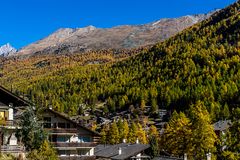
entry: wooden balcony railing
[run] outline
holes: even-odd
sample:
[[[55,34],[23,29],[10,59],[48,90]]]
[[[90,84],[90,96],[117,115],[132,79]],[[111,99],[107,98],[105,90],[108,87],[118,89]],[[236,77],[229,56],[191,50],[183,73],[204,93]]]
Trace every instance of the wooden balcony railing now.
[[[16,146],[6,145],[2,145],[1,148],[1,152],[10,152],[15,153],[25,151],[25,147],[23,146]]]
[[[90,142],[89,143],[85,143],[71,142],[52,142],[50,143],[54,146],[53,147],[59,148],[57,147],[73,147],[78,148],[76,147],[83,148],[90,147],[94,147],[98,144]]]
[[[77,129],[75,128],[46,128],[44,129],[50,133],[77,133]]]
[[[14,122],[16,121],[5,120],[0,120],[0,126],[15,126],[18,125]]]
[[[96,160],[96,156],[59,156],[59,159],[62,160],[77,160],[75,159],[80,160]]]

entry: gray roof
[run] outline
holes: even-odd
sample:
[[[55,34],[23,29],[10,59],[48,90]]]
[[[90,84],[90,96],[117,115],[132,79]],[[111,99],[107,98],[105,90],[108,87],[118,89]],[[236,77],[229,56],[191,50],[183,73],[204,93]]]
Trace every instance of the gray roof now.
[[[219,121],[213,124],[214,126],[214,130],[217,131],[223,131],[228,129],[231,125],[231,120],[223,120]]]
[[[110,145],[100,145],[96,146],[95,150],[95,154],[97,157],[108,158],[112,159],[119,160],[127,159],[136,155],[149,148],[151,146],[144,144],[136,144],[124,143],[120,143],[122,144]],[[119,155],[119,148],[123,149],[122,150],[122,154]]]
[[[153,160],[183,160],[183,158],[171,157],[157,157],[153,158]]]

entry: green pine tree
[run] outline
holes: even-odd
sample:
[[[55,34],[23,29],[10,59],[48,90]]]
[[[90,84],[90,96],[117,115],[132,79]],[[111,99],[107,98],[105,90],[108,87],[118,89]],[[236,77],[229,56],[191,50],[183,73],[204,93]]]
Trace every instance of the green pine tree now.
[[[110,140],[108,140],[110,144],[118,144],[119,142],[119,133],[117,125],[115,121],[111,124],[108,134],[108,139]]]
[[[192,124],[192,136],[193,154],[196,159],[202,159],[206,157],[206,153],[211,152],[212,154],[216,151],[215,142],[217,141],[217,137],[214,131],[214,129],[211,120],[210,115],[207,110],[203,103],[200,101],[199,100],[196,104],[191,106],[190,111],[190,116]]]
[[[132,143],[136,143],[137,137],[137,133],[138,129],[137,126],[135,122],[132,122],[132,123],[129,129],[128,140],[128,142]]]

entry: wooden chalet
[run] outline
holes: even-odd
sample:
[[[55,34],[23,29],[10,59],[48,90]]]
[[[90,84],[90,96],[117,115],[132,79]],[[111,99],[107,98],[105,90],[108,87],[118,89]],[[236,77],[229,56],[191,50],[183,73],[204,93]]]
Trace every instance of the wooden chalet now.
[[[62,160],[67,159],[95,159],[94,152],[96,146],[99,141],[100,137],[99,133],[93,131],[77,123],[66,116],[62,114],[51,109],[46,109],[43,114],[44,126],[44,127],[49,134],[49,140],[54,147],[57,151],[60,159]]]
[[[0,87],[0,142],[1,152],[4,153],[18,154],[24,152],[24,147],[17,139],[15,135],[16,131],[18,128],[16,121],[17,121],[16,115],[23,109],[27,106],[31,104],[22,98],[12,93],[12,92],[1,86]]]

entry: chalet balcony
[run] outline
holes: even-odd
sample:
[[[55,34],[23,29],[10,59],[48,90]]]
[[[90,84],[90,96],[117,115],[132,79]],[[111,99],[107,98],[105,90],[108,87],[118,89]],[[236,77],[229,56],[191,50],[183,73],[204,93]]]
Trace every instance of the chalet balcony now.
[[[15,121],[10,120],[12,121],[8,120],[0,120],[0,127],[16,127],[17,123],[16,125]]]
[[[75,128],[45,128],[45,130],[49,132],[50,134],[57,133],[55,134],[60,133],[74,133],[72,134],[77,133],[77,129]]]
[[[59,156],[59,159],[62,160],[96,160],[96,156]]]
[[[50,143],[54,146],[53,147],[57,148],[61,147],[62,148],[66,147],[67,149],[67,147],[80,148],[87,148],[94,147],[98,144],[90,142],[88,143],[71,142],[52,142]]]
[[[6,145],[2,145],[1,148],[1,152],[6,153],[17,153],[25,151],[25,147],[23,146],[16,146]]]

